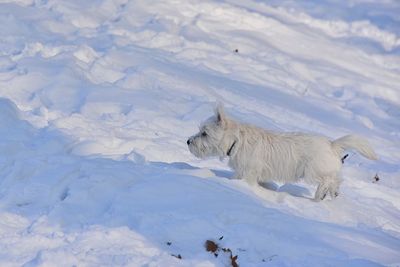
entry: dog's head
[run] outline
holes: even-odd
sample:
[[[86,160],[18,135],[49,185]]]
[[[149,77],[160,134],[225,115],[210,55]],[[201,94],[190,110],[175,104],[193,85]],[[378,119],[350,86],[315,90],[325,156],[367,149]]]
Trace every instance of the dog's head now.
[[[197,157],[202,158],[213,156],[218,156],[222,158],[231,154],[233,147],[236,143],[237,139],[237,135],[235,129],[233,121],[227,118],[223,109],[222,105],[218,105],[215,111],[215,115],[206,120],[200,127],[200,131],[196,134],[190,137],[187,141],[189,151]]]

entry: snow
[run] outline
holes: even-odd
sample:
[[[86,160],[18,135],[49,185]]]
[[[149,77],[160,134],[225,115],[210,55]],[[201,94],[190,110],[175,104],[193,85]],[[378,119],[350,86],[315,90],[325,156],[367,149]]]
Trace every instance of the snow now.
[[[0,266],[230,266],[227,254],[215,257],[204,249],[205,240],[213,240],[238,255],[239,266],[400,266],[400,64],[400,4],[396,0],[310,1],[209,0],[205,1],[53,0],[0,0]],[[311,200],[316,187],[302,183],[251,187],[244,182],[228,179],[233,174],[225,162],[217,159],[199,160],[188,152],[186,140],[211,113],[217,101],[224,103],[228,116],[269,129],[320,133],[333,139],[349,133],[364,135],[371,143],[381,159],[372,163],[351,151],[343,167],[343,182],[339,198],[318,203]],[[377,173],[380,181],[373,180]]]

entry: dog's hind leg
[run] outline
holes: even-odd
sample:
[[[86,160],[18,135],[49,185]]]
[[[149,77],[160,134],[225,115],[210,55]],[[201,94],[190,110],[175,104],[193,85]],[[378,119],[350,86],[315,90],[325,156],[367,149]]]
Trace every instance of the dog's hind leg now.
[[[316,201],[320,201],[324,199],[325,199],[326,195],[329,193],[332,199],[333,199],[339,195],[339,193],[340,179],[336,177],[327,177],[322,180],[319,185],[315,194],[314,200]]]
[[[326,196],[328,192],[329,188],[328,184],[324,183],[320,183],[318,186],[317,190],[315,194],[314,200],[316,201],[320,201],[324,199]]]
[[[339,188],[341,181],[339,178],[334,178],[336,179],[333,179],[329,187],[329,193],[332,199],[336,198],[337,196],[338,198],[339,192]]]

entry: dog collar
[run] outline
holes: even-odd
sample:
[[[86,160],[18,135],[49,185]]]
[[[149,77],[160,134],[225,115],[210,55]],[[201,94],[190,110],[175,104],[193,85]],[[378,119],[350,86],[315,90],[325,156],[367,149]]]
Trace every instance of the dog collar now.
[[[233,148],[236,143],[236,142],[235,140],[227,152],[227,156],[230,156]]]

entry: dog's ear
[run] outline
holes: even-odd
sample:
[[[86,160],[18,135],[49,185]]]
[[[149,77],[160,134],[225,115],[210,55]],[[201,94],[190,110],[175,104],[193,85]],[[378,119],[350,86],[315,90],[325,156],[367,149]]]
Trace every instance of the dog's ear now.
[[[215,109],[215,114],[217,121],[217,123],[223,126],[226,124],[226,116],[225,114],[223,105],[220,103],[218,103],[216,108]]]

